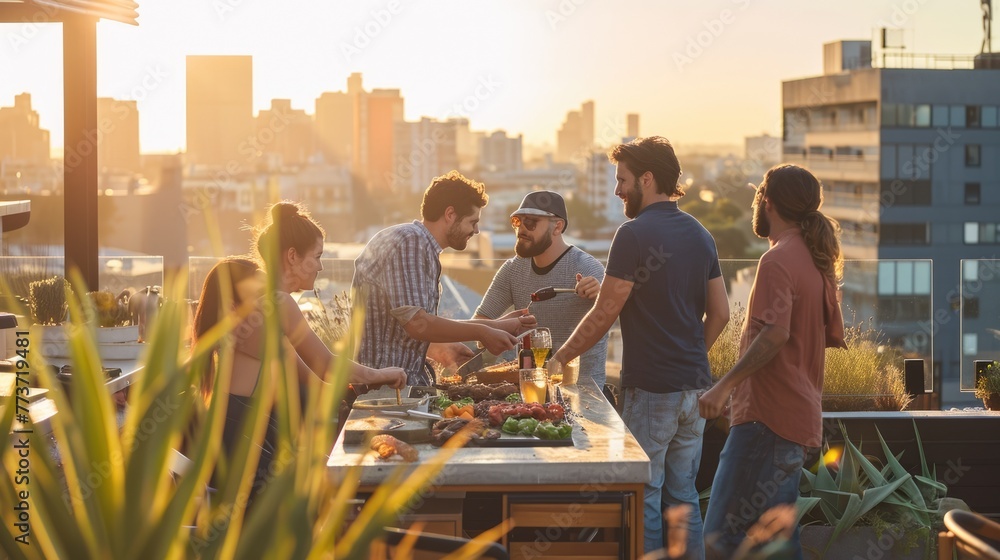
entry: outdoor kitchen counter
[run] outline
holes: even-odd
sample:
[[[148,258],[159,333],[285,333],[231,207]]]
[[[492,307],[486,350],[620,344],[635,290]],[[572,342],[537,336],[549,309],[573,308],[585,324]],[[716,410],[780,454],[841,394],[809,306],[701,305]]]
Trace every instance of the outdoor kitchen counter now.
[[[500,518],[513,518],[519,528],[530,531],[542,531],[557,542],[537,542],[536,533],[509,533],[502,540],[514,559],[553,556],[578,558],[593,557],[638,558],[642,553],[642,512],[644,485],[650,478],[649,460],[617,413],[591,380],[584,384],[561,388],[562,393],[575,415],[573,446],[553,447],[478,447],[471,442],[452,457],[434,481],[427,502],[459,502],[480,492],[502,496]],[[328,461],[329,472],[336,483],[347,475],[351,466],[360,464],[360,493],[372,492],[393,470],[406,463],[379,460],[361,444],[345,444],[342,432]],[[563,542],[558,539],[571,527],[605,527],[601,542]],[[420,521],[427,531],[462,536],[460,506],[454,524],[446,524],[447,530],[431,530],[436,518],[422,519],[420,511],[405,517],[401,524]],[[428,443],[415,445],[423,462],[434,456],[439,450]]]
[[[453,457],[438,480],[445,485],[484,485],[538,485],[567,484],[605,486],[612,484],[643,484],[649,481],[650,473],[648,458],[624,425],[620,417],[593,382],[561,388],[564,398],[576,415],[572,447],[478,447],[471,442]],[[380,460],[363,445],[343,443],[343,432],[335,445],[327,464],[335,481],[347,473],[349,467],[361,463],[361,486],[378,485],[401,462]],[[416,445],[422,460],[433,456],[438,450],[429,443]]]

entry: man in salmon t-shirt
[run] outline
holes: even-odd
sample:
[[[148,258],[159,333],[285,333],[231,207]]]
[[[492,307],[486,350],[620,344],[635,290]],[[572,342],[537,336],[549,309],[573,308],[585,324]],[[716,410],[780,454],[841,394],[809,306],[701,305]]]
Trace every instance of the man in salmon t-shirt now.
[[[706,419],[720,416],[731,394],[731,429],[720,459],[705,520],[706,553],[708,558],[729,558],[746,536],[746,531],[767,510],[779,504],[794,504],[798,495],[800,474],[808,448],[819,448],[822,440],[821,397],[826,347],[846,347],[843,340],[843,321],[837,297],[837,285],[843,270],[837,222],[818,211],[822,201],[822,185],[808,170],[792,165],[782,165],[768,170],[754,197],[753,233],[769,240],[770,249],[761,257],[749,300],[748,313],[741,340],[740,358],[729,372],[699,399],[700,412]],[[796,528],[792,542],[798,558],[802,557]]]

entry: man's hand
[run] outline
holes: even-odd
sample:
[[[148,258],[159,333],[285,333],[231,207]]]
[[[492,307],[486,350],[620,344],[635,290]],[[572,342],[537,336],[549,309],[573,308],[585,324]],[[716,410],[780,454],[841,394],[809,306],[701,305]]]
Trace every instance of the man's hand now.
[[[600,282],[593,276],[583,277],[582,273],[576,273],[576,281],[575,292],[580,298],[591,300],[595,299],[600,292],[601,286]]]
[[[389,367],[380,369],[373,369],[371,377],[372,381],[367,385],[386,385],[395,389],[401,389],[406,386],[407,380],[407,376],[405,372],[402,368],[394,367]]]
[[[492,322],[494,327],[505,331],[516,336],[522,333],[537,327],[537,320],[535,316],[530,314],[527,309],[518,309],[511,312]]]
[[[499,355],[505,351],[513,349],[517,342],[517,338],[508,332],[485,325],[481,325],[484,333],[480,336],[479,340],[491,354]]]
[[[719,417],[723,412],[728,403],[731,391],[728,387],[719,382],[699,398],[699,411],[701,416],[706,419],[713,419]]]
[[[474,356],[474,351],[465,344],[460,342],[453,343],[431,343],[428,348],[427,355],[430,358],[446,367],[451,367],[463,364]]]

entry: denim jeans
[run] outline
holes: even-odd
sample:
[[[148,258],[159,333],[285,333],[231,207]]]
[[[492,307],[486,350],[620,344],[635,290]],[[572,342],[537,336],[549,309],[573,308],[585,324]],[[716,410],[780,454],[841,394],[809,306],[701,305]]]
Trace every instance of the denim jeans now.
[[[806,450],[802,445],[783,439],[760,422],[749,422],[732,427],[722,452],[714,480],[705,521],[706,551],[709,558],[729,559],[744,539],[748,528],[752,526],[763,512],[778,504],[795,504],[799,491],[800,478]],[[802,558],[798,529],[796,526],[791,543],[794,549],[794,558]]]
[[[624,394],[623,420],[650,460],[651,478],[645,488],[644,501],[644,549],[647,553],[664,548],[663,512],[667,507],[685,504],[690,506],[688,521],[686,558],[699,559],[704,558],[702,521],[695,481],[699,469],[705,421],[698,412],[698,390],[659,394],[628,387]]]

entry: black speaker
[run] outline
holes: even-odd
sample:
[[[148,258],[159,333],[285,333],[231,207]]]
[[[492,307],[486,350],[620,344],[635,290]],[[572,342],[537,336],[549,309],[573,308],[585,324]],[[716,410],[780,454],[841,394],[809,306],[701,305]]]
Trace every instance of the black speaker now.
[[[924,359],[904,359],[904,376],[905,388],[908,394],[912,396],[922,395],[926,392],[926,388],[924,370]]]

